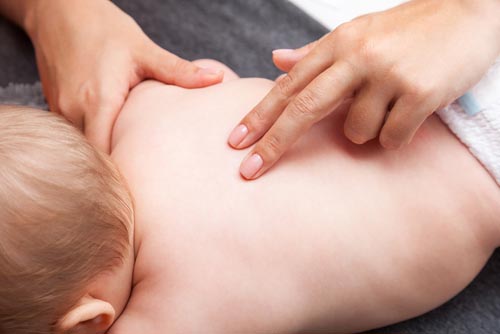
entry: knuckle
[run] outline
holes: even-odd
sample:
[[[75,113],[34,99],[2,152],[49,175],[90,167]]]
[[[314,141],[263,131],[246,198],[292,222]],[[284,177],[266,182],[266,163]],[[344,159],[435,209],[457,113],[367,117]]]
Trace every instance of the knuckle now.
[[[400,63],[395,63],[390,66],[390,67],[388,71],[388,76],[389,80],[393,81],[399,87],[406,89],[411,83],[409,76],[407,72]]]
[[[359,57],[361,57],[361,60],[368,65],[373,65],[376,63],[378,63],[385,58],[384,52],[377,42],[368,40],[364,40],[361,44],[359,51]]]
[[[248,128],[250,132],[254,131],[259,128],[264,124],[265,124],[267,120],[265,111],[264,110],[261,106],[256,106],[248,116],[244,119],[242,123],[244,123]]]
[[[391,70],[391,78],[397,83],[401,90],[402,95],[404,95],[408,101],[413,104],[420,103],[432,98],[434,99],[436,92],[436,88],[432,83],[427,80],[416,79],[414,75],[409,74],[405,71],[397,67],[396,67]]]
[[[172,56],[173,58],[171,62],[172,67],[170,71],[173,73],[174,80],[174,84],[179,84],[178,79],[178,78],[184,74],[188,73],[190,74],[195,72],[196,70],[196,66],[190,62],[187,61],[182,58],[176,56]]]
[[[297,97],[293,102],[292,107],[290,110],[291,114],[294,119],[305,120],[313,119],[315,115],[317,108],[317,97],[311,92],[305,92]]]
[[[358,77],[358,70],[356,64],[351,60],[347,59],[338,63],[342,64],[341,65],[336,72],[334,76],[330,77],[329,81],[331,82],[334,87],[342,87],[345,83],[350,81]]]
[[[265,161],[272,161],[278,158],[282,153],[283,142],[282,141],[278,136],[273,134],[269,134],[263,139],[262,144],[262,145],[259,150],[262,154],[264,158]]]
[[[411,97],[413,97],[416,102],[420,102],[424,100],[426,100],[432,97],[434,93],[434,88],[429,84],[424,82],[414,81],[410,83],[409,83],[406,88],[407,90],[407,94]]]
[[[334,32],[336,36],[336,38],[342,42],[351,42],[357,39],[357,29],[354,23],[352,21],[350,22],[344,23],[339,26]]]
[[[319,54],[334,54],[339,51],[338,50],[338,45],[337,41],[338,39],[336,30],[333,30],[327,34],[323,40],[318,41],[318,47],[311,51],[312,53]]]
[[[352,21],[362,24],[367,27],[371,27],[372,26],[377,22],[377,14],[375,13],[368,13],[370,14],[366,14],[359,16]]]
[[[96,91],[91,85],[87,84],[83,84],[80,88],[78,94],[81,98],[83,103],[92,103],[97,99],[99,95]]]
[[[171,62],[173,69],[177,71],[181,71],[186,68],[185,67],[186,65],[183,59],[179,57],[175,56],[173,58],[172,56]]]
[[[276,85],[277,92],[278,92],[280,97],[285,100],[287,99],[293,94],[294,90],[294,81],[295,83],[294,75],[290,72],[279,80]]]
[[[197,72],[198,69],[197,68],[193,63],[181,58],[180,60],[180,64],[179,66],[181,73],[193,73]],[[214,63],[214,67],[216,67],[215,65]]]
[[[98,96],[98,91],[96,90],[97,84],[89,78],[88,78],[82,82],[77,83],[71,88],[72,92],[73,100],[80,104],[87,104],[94,103]]]

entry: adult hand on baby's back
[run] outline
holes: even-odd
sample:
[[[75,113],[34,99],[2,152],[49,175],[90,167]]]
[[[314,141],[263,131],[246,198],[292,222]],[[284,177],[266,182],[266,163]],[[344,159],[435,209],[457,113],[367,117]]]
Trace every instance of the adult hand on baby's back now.
[[[128,95],[130,89],[145,79],[151,78],[167,83],[189,88],[203,87],[220,82],[223,76],[221,71],[200,68],[191,63],[176,56],[161,48],[148,38],[133,19],[124,13],[110,1],[96,0],[52,0],[33,2],[33,10],[26,28],[35,46],[36,56],[44,92],[51,110],[62,114],[83,130],[90,141],[104,151],[109,152],[113,125]]]
[[[496,0],[415,0],[389,10],[360,17],[339,27],[316,42],[297,50],[277,50],[274,54],[275,65],[289,74],[279,79],[268,95],[243,119],[230,136],[229,143],[233,148],[242,149],[258,142],[239,168],[242,176],[254,180],[274,165],[289,147],[314,124],[324,118],[338,107],[346,98],[354,97],[344,125],[344,133],[353,143],[361,144],[378,137],[382,146],[386,148],[399,148],[409,143],[417,130],[429,115],[450,103],[463,94],[479,80],[500,53],[500,2]]]

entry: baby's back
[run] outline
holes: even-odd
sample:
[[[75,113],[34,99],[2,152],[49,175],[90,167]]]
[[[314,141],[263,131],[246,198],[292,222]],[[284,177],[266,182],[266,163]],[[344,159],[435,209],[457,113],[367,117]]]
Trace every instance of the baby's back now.
[[[383,151],[374,143],[360,147],[346,141],[342,134],[343,112],[339,112],[310,131],[273,170],[257,181],[244,182],[238,174],[238,166],[247,152],[232,151],[225,143],[230,128],[262,98],[272,84],[262,79],[245,79],[199,90],[189,90],[148,82],[134,89],[115,127],[113,156],[128,181],[136,202],[136,238],[138,251],[135,276],[136,286],[128,309],[118,324],[128,331],[145,328],[144,322],[151,321],[148,333],[177,332],[181,333],[292,332],[304,329],[332,328],[339,332],[356,331],[397,321],[420,314],[442,303],[459,291],[475,276],[497,244],[498,231],[493,221],[494,203],[500,197],[495,183],[467,151],[436,118],[430,119],[411,146],[402,152]]]

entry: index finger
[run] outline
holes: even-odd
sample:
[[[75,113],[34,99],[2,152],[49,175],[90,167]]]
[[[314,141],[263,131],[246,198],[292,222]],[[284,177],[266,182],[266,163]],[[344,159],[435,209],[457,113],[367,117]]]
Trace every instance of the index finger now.
[[[250,180],[258,178],[274,165],[289,148],[313,125],[325,117],[340,105],[346,97],[350,96],[361,82],[361,76],[355,72],[352,66],[346,62],[338,62],[315,79],[301,92],[294,98],[274,124],[245,159],[240,168],[240,173],[245,179]]]
[[[325,46],[326,40],[320,43],[294,67],[285,77],[281,78],[263,100],[247,114],[239,124],[233,131],[228,142],[233,148],[240,149],[245,148],[255,143],[269,129],[282,113],[291,100],[313,80],[319,75],[333,64],[334,58],[329,47]]]

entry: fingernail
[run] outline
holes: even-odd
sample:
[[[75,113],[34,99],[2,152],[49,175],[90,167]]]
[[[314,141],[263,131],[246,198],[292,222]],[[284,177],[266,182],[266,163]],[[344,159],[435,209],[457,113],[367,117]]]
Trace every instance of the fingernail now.
[[[287,56],[292,54],[296,51],[293,49],[277,49],[273,51],[272,52],[274,56]]]
[[[223,71],[218,69],[206,68],[200,68],[199,72],[201,75],[208,76],[212,76],[217,77],[223,74]]]
[[[245,160],[242,164],[240,168],[240,172],[242,176],[246,179],[251,179],[260,171],[263,166],[264,163],[262,157],[258,154],[254,153],[246,159]]]
[[[245,138],[248,134],[248,129],[245,125],[241,124],[235,128],[231,133],[228,141],[231,146],[235,148],[237,148]]]

